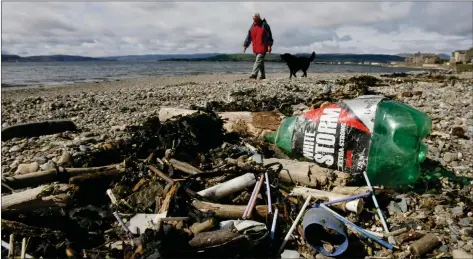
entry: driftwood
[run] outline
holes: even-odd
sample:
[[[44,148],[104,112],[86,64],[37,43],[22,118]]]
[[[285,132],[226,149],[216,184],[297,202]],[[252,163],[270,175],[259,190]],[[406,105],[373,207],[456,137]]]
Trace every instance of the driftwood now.
[[[3,178],[2,180],[11,187],[18,189],[38,186],[38,185],[50,183],[56,181],[66,182],[69,178],[80,175],[85,174],[111,170],[117,170],[118,172],[117,165],[110,165],[108,166],[85,168],[64,168],[60,167],[59,170],[52,170],[42,171],[21,175],[17,175]]]
[[[416,255],[421,256],[431,251],[441,244],[442,243],[438,237],[434,234],[431,233],[424,236],[420,239],[411,244],[410,248],[411,252],[415,254]]]
[[[30,237],[37,237],[49,239],[61,239],[65,238],[65,234],[59,231],[49,229],[45,228],[41,228],[29,226],[25,224],[14,221],[6,220],[2,219],[1,221],[2,231],[9,233],[15,233],[16,235]]]
[[[174,159],[170,159],[169,162],[172,166],[174,168],[183,172],[193,175],[202,173],[203,171],[185,162],[182,162],[178,160]]]
[[[279,178],[282,182],[305,185],[305,186],[318,188],[329,185],[341,186],[345,186],[351,177],[350,174],[323,168],[314,163],[308,162],[273,158],[263,160],[265,165],[273,163],[280,163],[283,168],[279,174]]]
[[[50,120],[48,121],[44,121],[28,123],[19,124],[8,127],[2,129],[1,140],[4,141],[17,137],[21,138],[24,137],[35,137],[45,135],[53,134],[68,131],[73,131],[77,130],[76,125],[70,120]]]
[[[341,199],[349,197],[341,194],[323,191],[309,188],[297,186],[293,189],[292,193],[297,196],[301,196],[305,198],[311,196],[317,199],[326,199],[330,201]],[[350,211],[359,214],[363,209],[364,203],[362,199],[358,199],[346,202],[341,202],[330,205],[331,206],[339,209],[343,211]]]
[[[246,209],[246,205],[229,205],[219,204],[207,202],[203,202],[195,199],[192,203],[194,207],[203,212],[207,212],[211,211],[214,212],[217,218],[234,219],[240,219]],[[255,207],[257,214],[261,217],[267,217],[267,205],[260,205]]]
[[[215,226],[216,222],[217,221],[213,218],[212,218],[200,223],[195,223],[189,228],[194,234],[206,231],[210,229]]]
[[[220,112],[219,115],[225,122],[223,126],[228,132],[236,132],[256,137],[262,137],[265,133],[277,130],[284,117],[283,114],[276,112]],[[198,112],[197,110],[191,110],[185,109],[164,107],[159,110],[159,117],[160,121],[164,121],[180,115],[184,116]]]
[[[2,201],[1,211],[13,211],[20,212],[31,211],[39,208],[58,207],[63,207],[68,205],[70,201],[71,196],[65,192],[74,189],[74,187],[66,184],[59,184],[57,185],[49,185],[41,186],[31,189],[26,190],[21,192],[17,192],[12,194],[3,196]]]
[[[335,186],[331,191],[335,193],[337,193],[345,195],[352,196],[360,194],[362,194],[370,192],[370,191],[369,187],[365,186],[364,187],[348,186]],[[375,190],[377,190],[376,187]]]
[[[198,192],[202,197],[206,197],[216,200],[227,196],[233,193],[241,191],[255,184],[256,180],[253,173],[249,173],[242,175],[232,179],[226,182],[215,185],[207,189]]]
[[[111,180],[115,178],[120,175],[120,171],[115,167],[116,168],[107,168],[100,172],[82,174],[70,178],[69,181],[70,184],[81,184],[93,181],[104,179],[109,179]]]
[[[196,248],[202,248],[225,244],[232,241],[236,241],[240,239],[240,237],[244,237],[244,236],[226,229],[222,229],[224,230],[219,230],[199,233],[194,236],[194,238],[189,241],[189,246]]]

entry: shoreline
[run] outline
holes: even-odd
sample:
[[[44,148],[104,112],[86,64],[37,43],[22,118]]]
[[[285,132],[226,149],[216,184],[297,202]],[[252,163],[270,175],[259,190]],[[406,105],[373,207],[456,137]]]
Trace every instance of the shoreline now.
[[[109,76],[97,77],[91,76],[90,79],[76,78],[72,73],[70,76],[70,80],[64,80],[60,81],[53,78],[47,79],[40,79],[36,82],[21,80],[10,80],[6,82],[3,79],[1,85],[2,91],[7,90],[12,90],[28,88],[38,88],[61,87],[74,86],[86,84],[98,84],[106,82],[111,82],[124,80],[161,77],[160,78],[185,76],[208,75],[231,75],[233,74],[242,75],[250,73],[251,67],[249,67],[247,71],[228,71],[224,72],[220,71],[213,72],[209,71],[204,72],[198,71],[192,72],[163,74],[159,75],[137,74],[131,73],[125,76]],[[328,63],[320,64],[314,63],[313,66],[341,67],[340,71],[333,69],[335,71],[328,71],[323,68],[318,71],[309,72],[314,74],[333,73],[339,74],[342,73],[362,73],[373,74],[401,72],[408,73],[423,72],[431,70],[437,70],[430,68],[414,67],[394,66],[386,64],[373,65],[363,64],[332,64]],[[224,61],[228,63],[252,63],[254,62],[238,61]],[[270,73],[289,73],[278,68],[277,70]],[[164,63],[173,62],[175,61],[160,61],[156,63]],[[268,61],[268,63],[284,63],[282,62],[272,62]],[[375,71],[381,69],[388,70],[388,71]],[[397,70],[397,69],[402,71],[389,71],[390,70]],[[355,69],[350,69],[350,67],[355,67]],[[212,61],[211,63],[220,63]],[[184,62],[188,64],[193,62]],[[367,70],[365,71],[357,71],[359,70]],[[8,71],[4,71],[4,73],[8,73]],[[362,69],[356,69],[356,67],[360,68]],[[117,61],[118,63],[122,61]]]

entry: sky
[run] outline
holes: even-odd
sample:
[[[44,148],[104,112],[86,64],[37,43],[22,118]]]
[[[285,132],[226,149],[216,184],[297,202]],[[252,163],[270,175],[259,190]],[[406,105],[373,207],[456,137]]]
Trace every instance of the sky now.
[[[1,2],[2,52],[24,56],[62,54],[97,57],[123,55],[212,53],[241,53],[244,39],[252,22],[252,14],[257,11],[270,24],[274,40],[273,52],[278,53],[332,53],[389,54],[422,52],[451,54],[456,49],[467,49],[473,46],[473,2],[286,2],[142,2],[138,3],[124,2]]]

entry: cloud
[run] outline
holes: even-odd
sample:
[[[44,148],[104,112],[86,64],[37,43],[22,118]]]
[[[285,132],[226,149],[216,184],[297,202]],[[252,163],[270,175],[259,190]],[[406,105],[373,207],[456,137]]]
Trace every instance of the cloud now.
[[[274,52],[285,52],[294,53],[315,51],[319,53],[389,53],[393,54],[403,52],[450,52],[456,49],[464,49],[473,46],[473,2],[467,2],[240,2],[144,2],[140,3],[122,2],[23,2],[19,3],[5,2],[2,6],[2,52],[25,55],[69,54],[88,56],[103,56],[124,55],[215,52],[228,53],[240,52],[245,37],[251,24],[251,13],[258,12],[271,24],[274,40]]]

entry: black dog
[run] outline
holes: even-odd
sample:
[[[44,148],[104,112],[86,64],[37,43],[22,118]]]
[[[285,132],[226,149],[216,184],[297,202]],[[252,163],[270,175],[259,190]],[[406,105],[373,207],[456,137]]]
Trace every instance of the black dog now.
[[[290,70],[290,78],[292,78],[292,76],[296,77],[296,72],[300,70],[304,71],[302,77],[307,77],[307,73],[306,73],[309,67],[311,62],[314,60],[316,55],[313,51],[310,57],[300,57],[292,55],[288,53],[287,53],[280,55],[281,59],[285,61]]]

